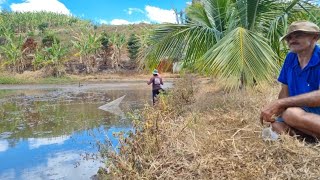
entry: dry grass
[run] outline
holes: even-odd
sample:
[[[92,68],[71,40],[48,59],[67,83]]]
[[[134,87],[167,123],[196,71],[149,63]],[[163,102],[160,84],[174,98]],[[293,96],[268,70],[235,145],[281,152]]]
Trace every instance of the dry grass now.
[[[308,144],[286,135],[281,135],[281,140],[274,142],[264,142],[260,136],[262,128],[258,120],[260,108],[266,103],[275,98],[279,89],[277,86],[270,86],[260,87],[255,90],[249,90],[231,93],[226,93],[214,81],[199,82],[189,77],[177,83],[174,90],[169,95],[162,97],[156,108],[148,107],[139,115],[133,116],[136,132],[127,138],[122,138],[122,146],[118,154],[111,151],[107,152],[108,160],[108,174],[102,177],[109,179],[320,179],[320,144]]]

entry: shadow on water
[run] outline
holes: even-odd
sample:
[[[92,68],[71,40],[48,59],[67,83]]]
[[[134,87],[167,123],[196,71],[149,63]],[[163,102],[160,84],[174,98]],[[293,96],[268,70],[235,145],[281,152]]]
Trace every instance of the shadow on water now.
[[[111,88],[104,84],[104,86],[92,86],[88,85],[84,88],[24,88],[0,89],[0,179],[88,179],[97,172],[98,168],[103,165],[98,156],[98,144],[106,141],[110,142],[115,149],[119,143],[112,133],[131,130],[131,122],[124,118],[108,112],[98,109],[98,107],[126,94],[126,97],[120,105],[121,110],[125,112],[142,108],[146,103],[150,103],[150,91],[148,87],[144,89],[137,86],[123,88],[119,86]]]

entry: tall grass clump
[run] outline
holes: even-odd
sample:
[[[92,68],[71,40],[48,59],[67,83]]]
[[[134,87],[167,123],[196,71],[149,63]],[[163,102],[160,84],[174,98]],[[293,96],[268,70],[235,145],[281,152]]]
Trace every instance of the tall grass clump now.
[[[259,122],[259,116],[260,108],[275,97],[279,89],[275,86],[268,86],[234,92],[226,92],[213,80],[188,78],[176,83],[174,89],[165,96],[161,97],[159,103],[154,107],[147,106],[139,115],[132,116],[135,132],[120,138],[121,147],[118,152],[110,150],[105,153],[107,160],[107,171],[100,177],[108,179],[316,179],[320,177],[320,144],[310,144],[287,135],[281,135],[280,140],[273,142],[264,142],[260,136],[262,127]]]

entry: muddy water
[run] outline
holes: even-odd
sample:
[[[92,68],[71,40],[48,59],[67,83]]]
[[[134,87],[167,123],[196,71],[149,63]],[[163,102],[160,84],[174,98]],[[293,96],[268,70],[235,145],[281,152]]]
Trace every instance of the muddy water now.
[[[88,179],[97,172],[98,168],[103,165],[98,152],[99,144],[107,141],[111,142],[112,146],[116,149],[118,145],[117,138],[112,135],[117,132],[131,130],[131,123],[123,114],[142,108],[146,104],[151,104],[151,93],[150,88],[144,83],[106,83],[104,84],[43,85],[24,85],[6,86],[0,85],[0,179]],[[120,105],[121,114],[109,112],[98,109],[98,107],[124,95],[126,96]]]

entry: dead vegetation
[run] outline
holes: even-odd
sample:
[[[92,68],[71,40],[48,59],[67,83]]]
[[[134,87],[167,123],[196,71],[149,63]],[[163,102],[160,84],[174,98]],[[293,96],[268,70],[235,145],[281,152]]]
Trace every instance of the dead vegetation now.
[[[281,140],[274,142],[266,142],[261,139],[261,126],[259,122],[259,111],[262,106],[276,97],[278,90],[277,86],[270,86],[260,87],[256,89],[230,93],[225,92],[217,83],[210,80],[200,81],[190,77],[177,82],[171,93],[161,97],[156,107],[147,107],[138,115],[133,115],[132,117],[136,131],[127,138],[121,138],[121,147],[119,153],[109,151],[105,154],[107,158],[108,173],[101,175],[101,179],[318,179],[320,175],[320,144],[308,144],[293,137],[282,135]]]

